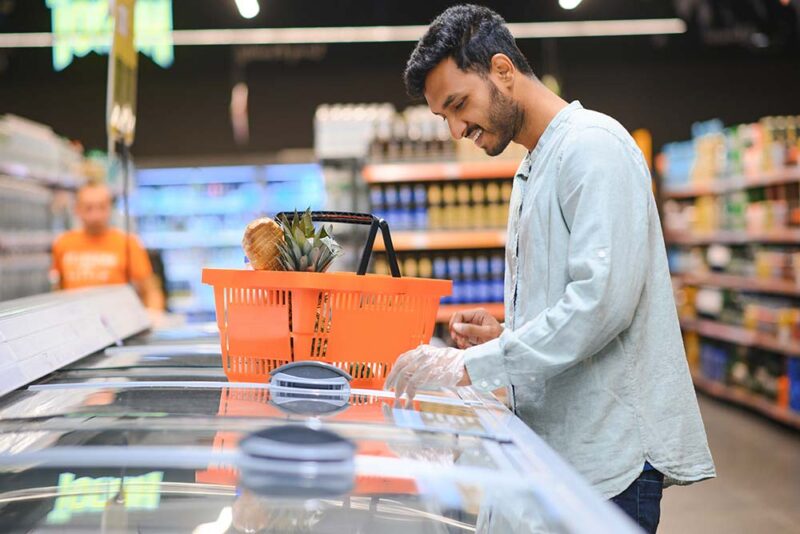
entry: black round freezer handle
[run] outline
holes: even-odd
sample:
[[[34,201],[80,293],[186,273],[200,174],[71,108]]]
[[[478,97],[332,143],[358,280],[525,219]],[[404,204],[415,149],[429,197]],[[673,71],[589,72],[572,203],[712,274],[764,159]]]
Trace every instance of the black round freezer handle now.
[[[323,222],[369,225],[370,229],[365,246],[357,272],[358,275],[364,275],[367,270],[372,253],[379,228],[382,234],[390,270],[393,277],[401,277],[395,251],[392,242],[388,222],[371,214],[361,213],[330,211],[311,211],[312,221]],[[276,219],[280,221],[284,217],[291,220],[294,212],[281,212],[276,215]]]

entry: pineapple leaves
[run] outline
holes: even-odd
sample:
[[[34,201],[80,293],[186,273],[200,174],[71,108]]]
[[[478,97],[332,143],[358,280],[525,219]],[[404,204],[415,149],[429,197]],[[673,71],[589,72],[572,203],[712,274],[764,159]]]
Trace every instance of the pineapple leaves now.
[[[284,243],[279,244],[280,260],[284,269],[292,271],[325,272],[333,260],[341,254],[341,246],[332,238],[333,225],[320,225],[318,230],[314,227],[310,207],[301,216],[296,210],[290,220],[285,215],[278,219],[283,228]]]

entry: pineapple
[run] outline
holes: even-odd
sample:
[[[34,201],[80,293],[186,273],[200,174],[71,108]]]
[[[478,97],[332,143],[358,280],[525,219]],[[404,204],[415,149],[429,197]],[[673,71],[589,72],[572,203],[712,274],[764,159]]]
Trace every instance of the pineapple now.
[[[266,216],[252,221],[246,228],[242,242],[243,248],[252,267],[257,270],[282,270],[278,245],[284,241],[284,232],[279,224]]]
[[[311,216],[311,210],[309,209],[301,215],[295,212],[291,221],[284,215],[279,222],[282,226],[284,237],[283,241],[278,243],[279,257],[283,269],[288,271],[325,272],[335,258],[341,254],[341,247],[331,236],[332,226],[321,225],[318,232],[315,228]]]

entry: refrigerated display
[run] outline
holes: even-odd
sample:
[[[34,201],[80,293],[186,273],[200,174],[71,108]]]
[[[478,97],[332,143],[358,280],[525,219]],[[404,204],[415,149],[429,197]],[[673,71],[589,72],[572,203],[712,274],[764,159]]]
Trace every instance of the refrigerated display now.
[[[324,177],[320,166],[314,163],[186,167],[140,168],[136,172],[136,190],[129,202],[140,237],[147,248],[160,251],[165,270],[168,309],[201,320],[213,319],[213,293],[201,284],[198,266],[238,268],[244,266],[244,253],[241,245],[243,228],[254,219],[282,211],[303,210],[309,207],[320,209],[325,206],[326,198]]]
[[[542,440],[492,396],[467,388],[421,392],[410,405],[395,400],[392,391],[353,388],[341,370],[317,377],[305,363],[275,370],[267,383],[230,383],[223,373],[213,325],[178,331],[157,331],[129,338],[124,344],[96,351],[0,398],[0,510],[5,530],[55,530],[341,533],[346,532],[426,533],[467,532],[637,532],[623,514],[596,494]]]

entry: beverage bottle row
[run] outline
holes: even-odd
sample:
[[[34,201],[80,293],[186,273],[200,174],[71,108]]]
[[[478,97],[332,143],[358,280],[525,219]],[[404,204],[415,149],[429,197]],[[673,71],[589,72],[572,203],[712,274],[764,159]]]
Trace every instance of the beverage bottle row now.
[[[405,255],[398,258],[402,276],[453,280],[453,290],[451,296],[443,298],[441,302],[454,304],[473,303],[502,302],[504,295],[504,255],[501,251],[457,252]],[[377,274],[390,274],[386,259],[380,257],[375,260],[374,269]]]
[[[454,159],[456,153],[455,146],[446,123],[431,113],[427,106],[411,106],[401,113],[388,113],[380,114],[375,121],[373,138],[369,148],[369,157],[372,162],[394,161]]]
[[[420,230],[505,228],[508,218],[508,207],[513,186],[509,180],[482,180],[473,182],[388,185],[373,185],[370,189],[371,209],[376,216],[386,219],[394,230]]]

